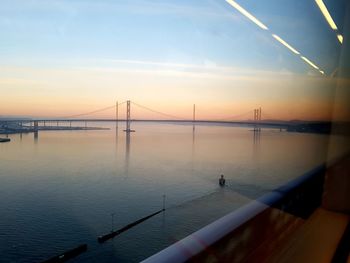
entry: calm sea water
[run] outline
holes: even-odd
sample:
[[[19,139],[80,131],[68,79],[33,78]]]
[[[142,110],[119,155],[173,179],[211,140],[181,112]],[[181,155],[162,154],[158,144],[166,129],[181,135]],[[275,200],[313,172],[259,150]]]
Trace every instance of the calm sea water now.
[[[88,243],[88,250],[71,262],[137,262],[151,255],[209,223],[268,191],[302,174],[325,160],[328,138],[324,135],[281,132],[273,129],[263,129],[259,137],[254,138],[251,128],[207,125],[197,125],[194,133],[191,125],[146,123],[133,123],[134,132],[128,138],[122,130],[125,125],[120,125],[118,133],[111,124],[97,124],[93,126],[110,126],[111,130],[87,131],[40,131],[37,139],[31,134],[10,136],[12,142],[0,144],[0,262],[39,262],[61,253],[82,243]],[[162,197],[165,193],[168,210],[103,244],[97,244],[97,236],[111,231],[111,213],[114,213],[114,229],[120,227],[162,208]],[[223,189],[218,186],[218,177],[222,173],[226,176],[228,186]]]

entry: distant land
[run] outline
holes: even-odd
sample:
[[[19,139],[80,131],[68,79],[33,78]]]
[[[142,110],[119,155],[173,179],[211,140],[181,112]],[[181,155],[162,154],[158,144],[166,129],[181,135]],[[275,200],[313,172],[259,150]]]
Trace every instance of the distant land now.
[[[238,125],[259,125],[263,128],[277,128],[284,129],[289,132],[311,133],[324,134],[330,134],[332,132],[336,134],[345,134],[350,131],[350,122],[340,122],[320,121],[314,121],[292,120],[288,121],[282,120],[265,119],[256,124],[253,120],[229,121],[221,121],[199,120],[194,121],[197,124],[216,124],[231,125],[229,124]],[[68,127],[49,126],[49,122],[57,122],[61,121],[70,122],[104,122],[102,121],[110,122],[117,121],[114,119],[63,119],[35,118],[16,116],[0,116],[0,133],[4,134],[11,133],[32,132],[32,129],[28,129],[25,125],[26,122],[34,121],[34,120],[42,122],[46,121],[47,123],[45,127],[40,126],[40,130],[63,130]],[[192,124],[193,120],[164,120],[142,119],[132,119],[133,122],[152,122],[183,123]],[[70,129],[83,129],[80,127],[69,127]],[[101,129],[99,128],[95,127],[86,128],[89,129]],[[119,122],[126,121],[119,118]],[[24,124],[22,129],[22,123]]]

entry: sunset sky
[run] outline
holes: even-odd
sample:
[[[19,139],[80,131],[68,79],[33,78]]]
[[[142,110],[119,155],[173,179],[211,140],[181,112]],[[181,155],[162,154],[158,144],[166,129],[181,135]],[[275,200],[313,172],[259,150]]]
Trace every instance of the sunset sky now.
[[[10,0],[0,2],[0,116],[60,117],[77,114],[109,106],[128,99],[157,110],[186,118],[191,118],[193,103],[197,105],[197,116],[201,119],[222,119],[248,112],[257,107],[263,107],[264,118],[285,119],[326,119],[330,117],[332,97],[336,80],[330,76],[337,68],[341,47],[335,33],[329,26],[314,1],[270,0],[266,1],[242,0],[235,1],[261,21],[269,30],[263,30],[224,0],[150,1],[97,1],[93,0],[41,1],[24,1]],[[332,0],[324,1],[338,26],[338,31],[342,32],[343,9],[332,7]],[[162,118],[162,116],[135,108],[132,118]],[[277,41],[271,34],[276,34],[301,53],[297,55]],[[88,117],[114,117],[114,109]],[[324,75],[301,59],[302,55],[318,66]],[[247,114],[244,118],[253,118]]]

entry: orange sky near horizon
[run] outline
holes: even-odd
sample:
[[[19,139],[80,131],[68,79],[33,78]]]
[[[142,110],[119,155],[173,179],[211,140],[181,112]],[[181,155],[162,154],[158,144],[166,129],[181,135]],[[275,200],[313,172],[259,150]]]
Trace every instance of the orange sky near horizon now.
[[[196,113],[197,119],[223,119],[247,113],[232,119],[253,119],[253,108],[262,107],[263,111],[263,119],[273,119],[290,120],[294,119],[309,120],[326,120],[330,119],[332,108],[332,100],[336,80],[320,76],[295,74],[288,72],[272,72],[256,71],[249,69],[240,69],[204,68],[200,70],[186,70],[175,68],[147,69],[137,70],[114,68],[82,68],[60,69],[13,67],[2,67],[0,77],[1,95],[0,116],[22,116],[56,118],[78,114],[114,105],[117,99],[119,102],[130,100],[158,111],[188,119],[192,119],[192,105],[196,104],[197,109]],[[143,119],[163,119],[167,117],[132,106],[132,118]],[[115,118],[114,108],[107,111],[85,116],[87,118]],[[121,119],[125,114],[125,107],[121,106],[119,111]]]
[[[196,104],[196,118],[203,120],[253,120],[253,109],[262,107],[262,119],[291,120],[329,120],[333,118],[333,99],[340,80],[336,78],[343,46],[330,29],[316,4],[311,2],[295,3],[291,1],[258,3],[257,1],[244,1],[244,8],[266,26],[261,27],[227,1],[91,1],[74,1],[64,0],[54,4],[28,1],[19,4],[14,1],[4,3],[0,11],[1,44],[0,53],[0,117],[18,116],[40,118],[57,118],[81,114],[114,105],[116,101],[130,100],[156,110],[185,119],[192,119],[192,106]],[[132,105],[132,119],[164,119],[168,117]],[[336,106],[338,120],[346,119],[347,101],[340,101]],[[81,117],[87,118],[116,118],[114,109]],[[332,15],[341,29],[343,17],[340,4]],[[121,119],[125,116],[125,105],[119,109]]]

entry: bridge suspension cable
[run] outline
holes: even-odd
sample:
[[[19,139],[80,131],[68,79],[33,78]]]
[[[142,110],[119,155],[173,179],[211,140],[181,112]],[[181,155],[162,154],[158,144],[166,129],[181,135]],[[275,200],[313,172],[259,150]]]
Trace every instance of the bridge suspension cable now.
[[[248,111],[240,114],[235,115],[225,118],[219,119],[215,119],[215,121],[225,121],[234,120],[240,117],[242,117],[249,114],[252,114],[253,111],[251,110]]]
[[[171,119],[184,120],[189,120],[188,118],[184,118],[177,116],[173,115],[158,111],[159,110],[155,110],[143,105],[136,103],[132,101],[131,100],[132,105],[133,103],[134,105],[144,109],[152,112],[155,113],[168,117],[173,118]]]
[[[273,115],[272,115],[268,113],[267,114],[265,110],[264,112],[263,110],[262,115],[264,119],[269,119],[273,120],[274,119]]]
[[[138,107],[143,109],[163,116],[169,118],[176,120],[180,120],[193,121],[193,119],[177,116],[153,109],[144,105],[131,101],[130,101],[132,104]],[[68,116],[59,117],[58,119],[66,119],[75,118],[83,116],[90,115],[109,110],[117,107],[117,106],[125,104],[128,101],[123,101],[123,102],[106,107],[87,112],[82,113]],[[253,114],[253,110],[249,110],[249,111],[224,118],[216,119],[212,119],[209,121],[225,121],[236,120],[241,117],[245,116],[249,114]],[[264,111],[263,116],[269,118],[271,115],[265,112]]]
[[[78,114],[74,115],[67,116],[61,117],[59,118],[73,118],[89,115],[105,111],[111,109],[115,108],[116,106],[117,105],[113,105],[106,107],[102,108],[92,111]],[[124,102],[118,103],[118,106],[123,104],[127,102],[125,100]]]

